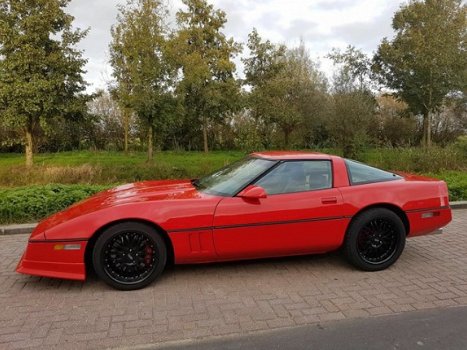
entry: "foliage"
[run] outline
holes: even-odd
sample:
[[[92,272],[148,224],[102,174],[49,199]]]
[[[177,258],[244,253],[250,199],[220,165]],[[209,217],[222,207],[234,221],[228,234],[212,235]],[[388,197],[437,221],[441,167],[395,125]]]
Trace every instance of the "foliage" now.
[[[106,186],[86,185],[67,185],[52,184],[44,186],[33,186],[10,189],[0,189],[0,224],[16,223],[23,222],[33,222],[41,219],[51,214],[59,211],[100,191],[104,190]]]
[[[1,21],[0,42],[8,42],[9,57],[0,55],[0,83],[14,76],[19,83],[0,84],[0,98],[6,90],[12,93],[0,101],[0,152],[18,152],[27,144],[28,160],[31,148],[40,153],[70,150],[103,150],[148,151],[148,158],[152,158],[153,149],[183,151],[210,149],[214,151],[240,149],[245,151],[282,148],[300,149],[330,147],[347,156],[363,159],[367,147],[408,147],[420,145],[423,132],[423,117],[418,107],[429,89],[443,96],[441,104],[429,113],[432,138],[436,145],[449,147],[458,137],[467,134],[467,116],[465,90],[465,6],[454,0],[412,0],[398,10],[394,18],[395,37],[382,43],[373,61],[351,45],[345,51],[333,50],[329,56],[335,63],[335,74],[331,86],[303,43],[296,48],[264,40],[255,28],[250,34],[244,59],[244,79],[238,79],[235,63],[242,46],[225,35],[227,15],[204,0],[184,0],[173,24],[168,22],[167,0],[128,0],[121,6],[116,23],[113,27],[110,53],[114,79],[107,91],[97,93],[86,107],[80,70],[84,61],[74,46],[85,33],[71,29],[72,18],[63,11],[70,0],[36,0],[24,1],[0,0]],[[150,171],[159,176],[175,175],[164,159],[160,165],[136,165],[135,178],[150,176]],[[126,179],[127,169],[102,168],[99,164],[90,172],[107,172],[111,179]],[[7,108],[7,103],[35,114],[33,119]],[[14,176],[24,179],[38,169],[29,172],[18,166]],[[34,79],[23,73],[30,62]],[[385,83],[384,94],[377,92],[377,83]],[[71,78],[60,85],[59,80],[69,73]],[[50,18],[58,18],[57,26],[51,26]],[[85,170],[83,179],[95,180]],[[30,11],[28,16],[15,16],[22,11]],[[50,170],[60,180],[60,171]],[[47,110],[36,113],[43,103]],[[13,174],[3,176],[14,181]]]
[[[121,152],[87,151],[44,154],[38,154],[37,159],[37,164],[28,171],[21,164],[21,154],[0,154],[0,186],[24,186],[30,184],[46,184],[51,182],[58,183],[107,184],[129,182],[150,179],[181,178],[191,178],[198,177],[213,171],[245,156],[245,152],[233,151],[214,151],[207,154],[200,152],[161,152],[157,154],[159,161],[155,164],[145,162],[145,154],[141,152],[132,152],[125,154]],[[372,148],[366,149],[360,153],[359,160],[384,169],[418,173],[437,173],[449,170],[460,171],[467,171],[467,147],[463,138],[456,144],[445,148],[435,147],[429,152],[419,148]],[[342,151],[338,149],[325,148],[315,148],[313,151],[342,155]]]
[[[465,91],[466,85],[466,74],[465,65],[467,61],[466,31],[466,12],[467,6],[460,0],[416,0],[404,5],[394,16],[392,26],[396,33],[395,37],[390,41],[385,38],[380,45],[374,59],[374,69],[383,84],[396,91],[401,98],[407,103],[413,113],[423,115],[424,127],[424,141],[426,146],[431,146],[431,123],[432,113],[439,109],[447,95],[460,91]]]
[[[333,82],[332,111],[329,120],[328,128],[337,145],[342,149],[344,157],[358,158],[358,155],[368,143],[368,137],[370,128],[375,124],[375,114],[376,106],[374,97],[370,88],[370,60],[360,51],[353,47],[349,46],[345,52],[336,50],[328,56],[333,60],[338,69]]]
[[[88,113],[93,117],[92,134],[89,140],[89,147],[93,147],[97,149],[112,150],[125,150],[125,132],[133,134],[133,130],[129,131],[125,131],[125,123],[127,122],[127,118],[131,118],[131,115],[126,115],[109,92],[102,90],[97,92],[97,96],[92,101],[88,102]]]
[[[362,157],[362,161],[384,169],[395,170],[413,173],[441,173],[446,170],[455,170],[467,172],[467,153],[463,152],[453,145],[449,147],[443,148],[434,146],[428,151],[418,148],[404,148],[374,149],[370,151],[363,152]]]
[[[281,70],[271,79],[266,82],[263,87],[263,97],[266,104],[266,109],[272,120],[282,131],[284,135],[284,140],[283,147],[289,148],[289,137],[299,126],[311,121],[315,117],[319,114],[322,107],[326,88],[326,82],[323,74],[319,72],[315,65],[310,58],[303,43],[301,43],[299,47],[291,50],[287,50],[284,63]]]
[[[245,82],[251,90],[247,95],[247,106],[252,121],[256,121],[256,125],[253,130],[262,132],[266,140],[270,140],[270,134],[275,126],[282,131],[284,138],[281,146],[288,148],[290,144],[290,135],[301,126],[310,125],[321,113],[323,105],[326,101],[326,79],[312,60],[303,42],[297,48],[289,49],[282,45],[276,45],[268,41],[263,41],[255,28],[249,36],[248,47],[250,51],[250,56],[244,59],[246,77]],[[265,148],[269,146],[267,141],[263,144]]]
[[[17,154],[0,154],[0,186],[24,186],[36,184],[61,183],[66,184],[107,184],[131,182],[152,179],[185,178],[200,177],[244,156],[244,152],[211,152],[207,154],[196,152],[162,152],[157,154],[158,162],[147,164],[145,154],[141,152],[137,153],[101,152],[80,151],[38,155],[36,165],[30,170],[21,165],[21,157]]]
[[[247,113],[251,114],[250,122],[252,132],[257,133],[260,137],[263,148],[270,148],[272,144],[272,135],[274,131],[274,127],[270,111],[269,101],[274,97],[273,92],[268,91],[267,85],[280,74],[284,68],[285,60],[286,47],[283,45],[272,44],[269,40],[263,41],[255,27],[249,35],[247,46],[250,52],[250,56],[242,59],[245,66],[245,78],[244,83],[250,90],[246,95],[246,103]]]
[[[245,113],[237,115],[233,122],[233,126],[236,136],[234,142],[236,148],[248,152],[262,150],[263,148],[262,140],[258,123],[254,118],[252,118],[250,113],[246,112]]]
[[[382,95],[380,96],[376,96],[377,110],[376,115],[376,125],[370,130],[370,134],[381,146],[399,147],[410,146],[416,144],[418,133],[417,126],[417,122],[413,116],[408,112],[408,108],[406,103],[397,99],[393,96],[389,95]]]
[[[117,84],[114,90],[119,99],[124,107],[132,109],[148,129],[148,159],[153,160],[153,140],[154,128],[165,123],[167,116],[174,106],[174,101],[171,91],[171,82],[174,72],[170,63],[167,58],[167,30],[164,20],[167,15],[167,10],[160,0],[130,0],[126,6],[121,6],[117,24],[112,29],[112,42],[110,46],[111,56],[111,63],[114,69],[113,74]]]
[[[455,141],[463,135],[467,135],[467,96],[462,97],[464,98],[452,97],[446,98],[444,103],[437,112],[433,114],[432,123],[433,141],[439,145],[445,146]]]
[[[24,1],[2,0],[0,4],[0,73],[0,106],[2,122],[12,128],[20,130],[24,133],[24,141],[26,148],[26,165],[31,166],[33,161],[34,137],[41,128],[60,116],[74,121],[83,113],[86,99],[82,94],[86,86],[82,77],[85,60],[80,52],[74,46],[88,33],[72,27],[73,17],[64,11],[70,0],[38,0]]]
[[[184,153],[165,152],[158,155],[159,162],[155,164],[145,162],[145,153],[139,153],[126,155],[122,153],[108,152],[68,152],[55,154],[45,154],[37,156],[38,165],[26,171],[21,165],[21,156],[12,154],[0,157],[0,186],[20,186],[24,187],[0,188],[0,223],[12,223],[29,222],[41,219],[103,189],[111,187],[115,184],[149,179],[170,178],[195,178],[211,172],[244,156],[242,152],[211,152],[207,155],[197,152]],[[361,154],[362,160],[372,165],[391,170],[417,172],[445,180],[448,184],[451,200],[467,200],[467,153],[453,146],[451,150],[434,148],[434,152],[425,152],[419,148],[405,149],[369,149]],[[331,149],[318,150],[319,152],[338,153]],[[49,185],[50,181],[63,184]]]
[[[466,158],[467,158],[467,140],[467,135],[463,135],[465,136],[460,136],[453,145],[452,147],[464,158]],[[467,159],[466,159],[466,163],[467,161]]]
[[[217,10],[205,0],[182,0],[187,10],[179,10],[176,15],[178,27],[179,27],[172,40],[172,58],[180,68],[181,78],[176,87],[177,92],[182,99],[186,118],[191,123],[191,127],[201,124],[203,135],[204,152],[208,152],[208,129],[210,124],[222,121],[228,113],[238,108],[238,104],[240,91],[238,83],[234,76],[235,66],[233,59],[241,50],[241,46],[235,42],[232,38],[228,39],[222,31],[226,22],[226,15],[222,10]]]
[[[426,174],[435,178],[443,179],[448,185],[449,193],[449,201],[467,201],[467,171],[445,171],[437,173],[430,173]]]

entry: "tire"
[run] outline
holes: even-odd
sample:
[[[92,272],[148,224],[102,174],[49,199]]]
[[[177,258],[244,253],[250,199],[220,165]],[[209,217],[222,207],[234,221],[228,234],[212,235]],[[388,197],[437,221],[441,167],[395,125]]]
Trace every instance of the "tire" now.
[[[162,272],[166,266],[167,258],[167,248],[162,237],[153,227],[142,223],[134,222],[124,222],[113,226],[107,229],[99,236],[94,247],[92,257],[93,264],[96,274],[107,284],[114,288],[121,290],[135,290],[143,288],[152,283]]]
[[[374,208],[366,211],[358,215],[351,223],[347,232],[344,244],[344,253],[348,261],[357,268],[367,271],[379,271],[387,268],[396,262],[404,250],[406,238],[406,230],[404,225],[398,215],[389,209],[381,208]]]

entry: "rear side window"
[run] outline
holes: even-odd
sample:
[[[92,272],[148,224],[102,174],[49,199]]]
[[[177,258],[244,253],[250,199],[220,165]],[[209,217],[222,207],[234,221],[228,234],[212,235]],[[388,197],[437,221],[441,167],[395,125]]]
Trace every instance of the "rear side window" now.
[[[346,159],[345,161],[349,175],[349,179],[352,185],[364,184],[371,183],[388,181],[400,179],[402,178],[399,175],[392,173],[376,168],[354,161]]]

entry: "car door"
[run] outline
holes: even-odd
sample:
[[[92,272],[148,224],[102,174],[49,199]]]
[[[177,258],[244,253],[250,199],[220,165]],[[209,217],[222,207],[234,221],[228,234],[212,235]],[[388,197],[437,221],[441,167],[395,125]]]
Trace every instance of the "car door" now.
[[[332,165],[330,160],[307,160],[303,161],[284,161],[254,183],[264,188],[267,194],[266,198],[252,200],[238,196],[224,198],[217,206],[214,218],[214,237],[215,249],[220,259],[236,259],[303,254],[333,250],[341,245],[346,223],[342,215],[343,200],[339,190],[332,187]]]

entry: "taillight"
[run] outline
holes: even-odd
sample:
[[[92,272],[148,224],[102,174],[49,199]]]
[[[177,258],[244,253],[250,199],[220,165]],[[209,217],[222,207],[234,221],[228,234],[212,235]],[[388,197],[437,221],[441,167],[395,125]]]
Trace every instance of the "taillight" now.
[[[441,181],[439,185],[439,186],[440,206],[442,207],[449,206],[449,194],[447,184],[443,181]]]

